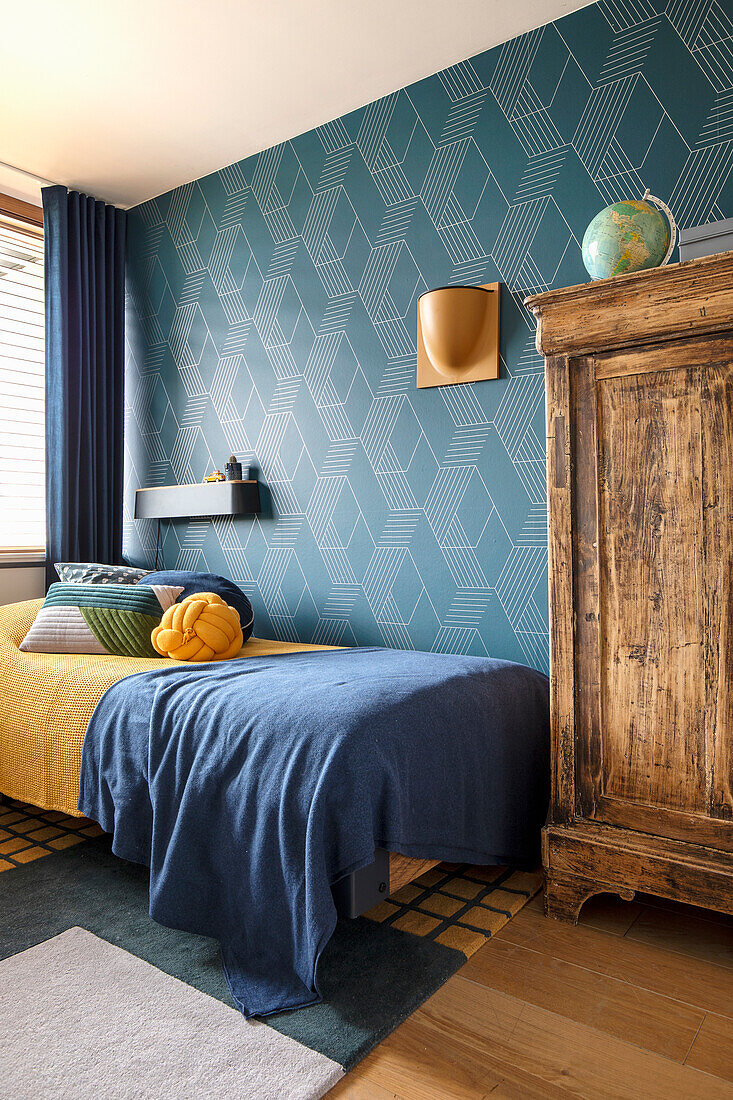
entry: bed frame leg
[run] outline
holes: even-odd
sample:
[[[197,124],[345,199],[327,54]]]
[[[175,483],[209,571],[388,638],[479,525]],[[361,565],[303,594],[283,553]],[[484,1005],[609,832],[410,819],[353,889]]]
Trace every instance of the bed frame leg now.
[[[390,893],[389,853],[384,849],[376,849],[374,862],[344,878],[331,887],[337,911],[340,917],[353,918],[359,916],[386,898]]]

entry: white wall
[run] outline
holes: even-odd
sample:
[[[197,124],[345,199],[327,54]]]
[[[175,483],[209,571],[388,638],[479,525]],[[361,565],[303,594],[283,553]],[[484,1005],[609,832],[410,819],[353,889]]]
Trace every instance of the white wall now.
[[[45,594],[45,566],[32,566],[4,567],[0,568],[0,605],[38,598],[42,598]]]

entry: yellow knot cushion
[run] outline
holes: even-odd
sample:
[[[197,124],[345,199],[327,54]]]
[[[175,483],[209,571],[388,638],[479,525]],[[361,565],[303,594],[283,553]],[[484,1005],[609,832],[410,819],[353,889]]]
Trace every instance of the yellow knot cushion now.
[[[206,661],[225,660],[236,656],[243,644],[243,636],[238,612],[215,593],[197,592],[170,607],[164,614],[160,623],[151,633],[152,644],[156,651],[164,656],[183,661]]]

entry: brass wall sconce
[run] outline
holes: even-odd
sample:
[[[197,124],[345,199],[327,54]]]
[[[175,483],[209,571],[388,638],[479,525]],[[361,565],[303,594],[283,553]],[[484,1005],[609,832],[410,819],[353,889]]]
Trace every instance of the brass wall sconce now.
[[[418,297],[417,324],[417,388],[424,388],[499,378],[499,282],[479,286],[456,286],[442,287],[427,291]]]

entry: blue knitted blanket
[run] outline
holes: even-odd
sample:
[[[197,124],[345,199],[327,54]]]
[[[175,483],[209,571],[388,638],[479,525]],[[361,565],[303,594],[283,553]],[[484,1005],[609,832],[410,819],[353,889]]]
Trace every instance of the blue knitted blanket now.
[[[535,858],[548,800],[549,766],[548,680],[542,673],[499,660],[372,648],[359,648],[242,659],[219,664],[162,669],[129,676],[108,689],[94,712],[84,741],[79,809],[112,833],[115,854],[150,867],[150,915],[161,924],[219,939],[229,987],[242,1013],[262,1015],[319,1001],[316,964],[337,923],[330,884],[373,860],[377,846],[413,857],[519,865]]]

